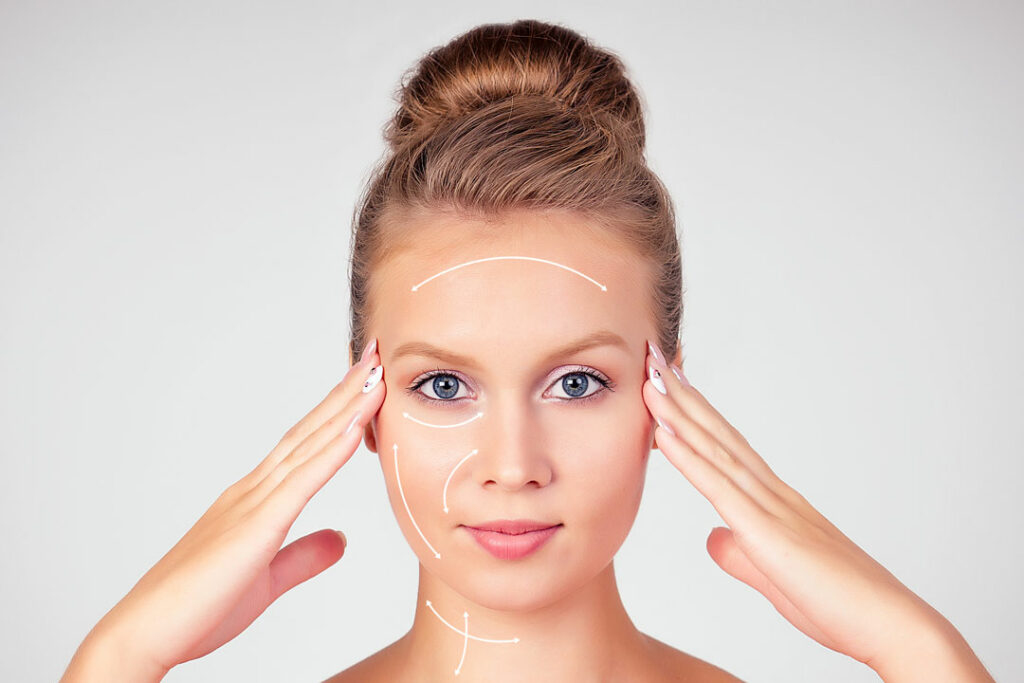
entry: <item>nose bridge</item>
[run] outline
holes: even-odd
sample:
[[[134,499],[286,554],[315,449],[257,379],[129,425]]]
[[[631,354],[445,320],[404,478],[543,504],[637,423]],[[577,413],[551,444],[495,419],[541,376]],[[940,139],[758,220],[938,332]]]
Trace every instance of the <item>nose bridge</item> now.
[[[543,450],[538,420],[529,404],[512,401],[491,403],[479,423],[481,440],[475,475],[481,485],[499,487],[506,490],[516,490],[532,484],[543,487],[549,483],[552,477],[551,465]]]

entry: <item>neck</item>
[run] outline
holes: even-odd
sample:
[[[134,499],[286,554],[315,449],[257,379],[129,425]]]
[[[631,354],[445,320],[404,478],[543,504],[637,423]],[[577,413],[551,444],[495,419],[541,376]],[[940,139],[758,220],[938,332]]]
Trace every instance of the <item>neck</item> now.
[[[647,661],[648,639],[636,629],[624,608],[617,587],[613,563],[609,562],[606,568],[581,588],[542,607],[526,611],[506,611],[487,608],[466,599],[420,565],[418,596],[413,627],[401,640],[405,674],[401,680],[434,681],[460,681],[589,680],[614,680],[616,671],[635,671]]]

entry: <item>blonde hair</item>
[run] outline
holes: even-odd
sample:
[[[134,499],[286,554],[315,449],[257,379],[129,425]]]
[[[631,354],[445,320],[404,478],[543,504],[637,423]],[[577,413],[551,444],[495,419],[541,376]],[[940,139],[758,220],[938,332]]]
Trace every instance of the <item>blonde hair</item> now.
[[[670,359],[675,356],[682,311],[681,257],[671,197],[644,159],[645,133],[642,102],[620,59],[566,27],[534,20],[521,20],[513,23],[480,25],[431,50],[404,74],[396,96],[399,107],[382,132],[389,148],[373,170],[354,211],[350,269],[352,355],[358,359],[366,342],[366,324],[371,311],[371,277],[377,267],[415,239],[402,217],[433,212],[493,222],[516,211],[569,210],[605,230],[649,268],[650,295],[646,303],[658,330],[658,344]]]

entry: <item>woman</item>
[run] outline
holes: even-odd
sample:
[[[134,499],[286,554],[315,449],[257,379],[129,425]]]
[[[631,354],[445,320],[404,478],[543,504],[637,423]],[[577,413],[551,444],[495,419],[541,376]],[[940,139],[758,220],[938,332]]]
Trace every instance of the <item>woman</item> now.
[[[706,548],[723,570],[761,592],[795,627],[825,646],[866,663],[886,681],[986,681],[992,678],[953,626],[845,536],[773,472],[743,437],[685,378],[678,336],[682,304],[680,255],[670,197],[645,162],[641,103],[619,60],[566,28],[533,21],[477,27],[426,56],[403,89],[399,110],[385,132],[391,150],[367,187],[356,217],[351,276],[351,368],[341,383],[291,430],[256,468],[227,489],[188,532],[90,632],[72,660],[63,680],[160,680],[174,665],[203,656],[239,634],[280,595],[335,563],[344,552],[345,536],[325,529],[280,548],[296,516],[363,442],[378,454],[397,521],[421,564],[414,625],[401,639],[330,679],[336,681],[470,680],[734,681],[738,678],[640,632],[623,609],[612,559],[631,528],[640,502],[650,450],[655,447],[713,504],[728,526],[712,529]]]

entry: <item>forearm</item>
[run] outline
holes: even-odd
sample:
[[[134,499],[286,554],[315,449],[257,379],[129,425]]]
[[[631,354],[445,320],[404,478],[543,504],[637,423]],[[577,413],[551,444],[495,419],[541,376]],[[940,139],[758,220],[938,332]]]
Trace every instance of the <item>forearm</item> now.
[[[899,652],[894,654],[891,658],[872,667],[885,683],[994,683],[994,679],[957,629],[947,620],[936,612],[937,616],[930,625],[921,631],[922,637],[918,642],[903,644]]]

